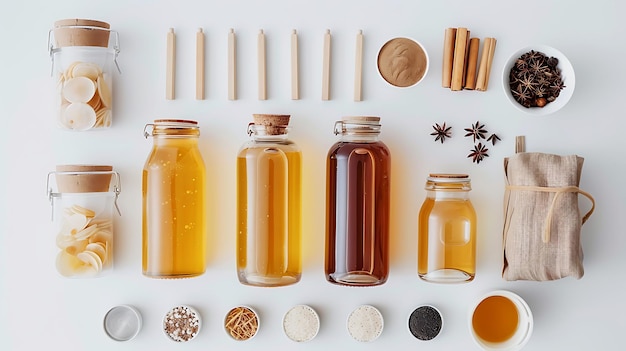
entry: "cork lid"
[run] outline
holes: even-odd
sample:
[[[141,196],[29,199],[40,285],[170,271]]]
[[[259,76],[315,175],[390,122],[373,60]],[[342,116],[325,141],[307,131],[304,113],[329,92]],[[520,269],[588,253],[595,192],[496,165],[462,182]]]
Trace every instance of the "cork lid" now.
[[[57,47],[79,46],[85,46],[108,47],[110,31],[110,26],[108,23],[96,20],[84,19],[65,19],[54,22],[54,33],[55,43]]]
[[[264,126],[268,135],[278,135],[286,133],[286,129],[289,123],[290,115],[264,114],[253,114],[254,123],[255,125]]]
[[[76,193],[99,192],[108,192],[109,190],[112,174],[110,173],[93,173],[96,172],[111,172],[114,167],[106,165],[56,165],[56,171],[59,172],[56,176],[57,186],[60,193]]]

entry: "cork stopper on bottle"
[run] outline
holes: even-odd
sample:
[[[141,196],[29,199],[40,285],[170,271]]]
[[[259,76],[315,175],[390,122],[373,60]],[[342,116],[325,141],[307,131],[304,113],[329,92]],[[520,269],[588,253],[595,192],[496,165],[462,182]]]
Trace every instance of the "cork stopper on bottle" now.
[[[286,129],[289,123],[290,115],[284,115],[262,114],[254,114],[253,116],[255,125],[264,126],[267,134],[270,135],[277,135],[286,134]]]
[[[108,47],[110,32],[110,26],[108,23],[96,20],[84,19],[63,19],[55,22],[53,29],[56,47],[83,46]]]
[[[112,175],[111,173],[92,173],[95,172],[111,172],[114,167],[106,165],[56,165],[56,171],[59,172],[56,176],[57,186],[60,193],[76,193],[99,192],[108,192]],[[59,174],[66,172],[68,174]]]

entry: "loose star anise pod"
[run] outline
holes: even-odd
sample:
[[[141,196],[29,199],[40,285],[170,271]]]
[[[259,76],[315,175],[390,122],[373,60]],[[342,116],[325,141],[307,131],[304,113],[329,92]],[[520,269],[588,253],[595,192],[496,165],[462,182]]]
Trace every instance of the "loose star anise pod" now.
[[[436,124],[432,126],[435,131],[429,134],[435,137],[436,135],[435,142],[439,140],[443,143],[444,143],[445,138],[449,138],[451,137],[451,133],[450,131],[451,127],[446,127],[446,123],[445,122],[440,126],[437,122]]]
[[[487,154],[488,150],[483,144],[479,142],[478,144],[474,146],[474,149],[470,151],[472,152],[466,157],[471,157],[472,158],[472,162],[479,164],[484,158],[490,156]]]
[[[478,120],[475,124],[473,124],[471,128],[465,128],[464,130],[468,132],[465,136],[466,137],[472,136],[475,143],[477,141],[475,140],[485,139],[485,134],[489,132],[485,128],[484,130],[485,124],[480,124]]]
[[[499,137],[495,134],[491,134],[487,140],[487,142],[491,141],[493,146],[494,145],[495,145],[497,141],[501,141],[500,137]]]

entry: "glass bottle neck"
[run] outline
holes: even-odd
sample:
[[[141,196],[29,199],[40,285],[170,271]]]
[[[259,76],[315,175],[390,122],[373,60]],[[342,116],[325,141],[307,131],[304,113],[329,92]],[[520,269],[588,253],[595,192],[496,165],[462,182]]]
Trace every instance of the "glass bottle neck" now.
[[[154,137],[155,141],[158,139],[177,138],[198,139],[200,132],[197,122],[188,120],[155,120],[155,124],[147,124],[144,128],[144,135],[146,138],[150,136]]]
[[[340,140],[346,142],[368,142],[370,143],[379,141],[380,128],[380,124],[377,123],[367,122],[339,121],[335,123],[334,132],[335,134],[340,136]]]
[[[270,126],[256,125],[252,123],[248,127],[248,135],[255,141],[259,142],[280,141],[284,141],[288,140],[288,128],[283,126]]]
[[[469,193],[471,190],[471,184],[467,175],[459,175],[451,174],[453,175],[432,174],[427,180],[425,188],[427,191],[427,195],[429,198],[442,199],[454,199],[465,200],[469,199]]]

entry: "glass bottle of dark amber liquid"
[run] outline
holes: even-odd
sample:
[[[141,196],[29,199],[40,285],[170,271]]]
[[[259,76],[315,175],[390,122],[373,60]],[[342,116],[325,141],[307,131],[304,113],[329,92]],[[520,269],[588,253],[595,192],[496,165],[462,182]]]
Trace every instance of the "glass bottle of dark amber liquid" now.
[[[378,139],[380,131],[380,117],[357,116],[345,118],[335,123],[335,134],[340,135],[340,139],[329,151],[327,161],[327,187],[325,265],[325,273],[328,281],[335,284],[353,286],[371,286],[383,284],[387,280],[389,263],[388,257],[389,241],[390,185],[390,152],[386,145]]]

